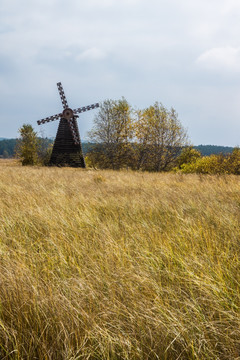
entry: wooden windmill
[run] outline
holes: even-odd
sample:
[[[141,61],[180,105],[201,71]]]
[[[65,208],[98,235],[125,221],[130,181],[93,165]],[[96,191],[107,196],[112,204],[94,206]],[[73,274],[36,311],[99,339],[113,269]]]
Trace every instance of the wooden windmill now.
[[[77,123],[76,119],[79,117],[77,114],[99,107],[99,104],[97,103],[84,107],[79,108],[72,110],[68,105],[61,82],[60,81],[57,85],[63,107],[63,112],[37,121],[38,125],[39,125],[59,119],[60,121],[58,128],[56,137],[54,143],[52,152],[50,160],[50,165],[54,165],[63,166],[65,165],[73,167],[80,167],[85,168],[85,163],[83,155],[81,141]]]

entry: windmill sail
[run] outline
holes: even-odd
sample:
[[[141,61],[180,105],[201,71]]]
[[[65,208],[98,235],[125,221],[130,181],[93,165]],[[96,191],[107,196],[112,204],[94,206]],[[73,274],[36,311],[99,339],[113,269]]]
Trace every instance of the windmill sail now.
[[[57,85],[63,108],[63,113],[57,114],[38,121],[38,125],[44,124],[44,123],[56,120],[60,118],[60,122],[58,127],[57,134],[55,139],[51,156],[49,165],[65,166],[78,167],[86,168],[85,164],[80,136],[76,119],[78,117],[76,114],[100,107],[98,103],[83,107],[72,110],[72,109],[68,107],[68,103],[61,83],[59,82]]]

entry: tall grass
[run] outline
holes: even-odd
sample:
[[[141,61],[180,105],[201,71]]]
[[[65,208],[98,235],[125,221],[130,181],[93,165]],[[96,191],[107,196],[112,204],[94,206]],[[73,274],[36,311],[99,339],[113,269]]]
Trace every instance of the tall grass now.
[[[131,172],[96,171],[65,168],[29,168],[2,161],[0,165],[0,359],[54,359],[58,360],[95,359],[166,359],[240,359],[240,296],[239,292],[240,274],[240,178],[233,176],[202,176],[175,174],[155,174]]]

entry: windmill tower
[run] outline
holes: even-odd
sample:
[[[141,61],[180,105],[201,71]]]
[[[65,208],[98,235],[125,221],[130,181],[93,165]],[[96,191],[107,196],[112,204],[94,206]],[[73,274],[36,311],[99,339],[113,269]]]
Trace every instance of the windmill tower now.
[[[81,141],[76,118],[80,117],[77,114],[97,108],[100,105],[97,103],[84,107],[79,108],[72,110],[68,105],[67,100],[61,83],[60,81],[57,85],[63,107],[63,112],[37,121],[38,125],[39,125],[59,119],[60,121],[58,128],[56,137],[54,143],[52,152],[50,160],[50,165],[54,165],[63,166],[65,165],[73,167],[80,167],[85,168],[85,163],[83,155]]]

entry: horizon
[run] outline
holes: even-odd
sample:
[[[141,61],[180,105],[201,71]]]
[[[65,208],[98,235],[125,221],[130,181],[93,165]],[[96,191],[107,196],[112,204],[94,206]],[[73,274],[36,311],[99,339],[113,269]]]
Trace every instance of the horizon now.
[[[218,147],[235,148],[239,146],[222,145],[216,144],[192,144],[188,146],[198,147],[201,146],[209,146]],[[17,137],[9,138],[1,137],[0,136],[0,141],[5,140],[15,140],[19,138]],[[86,139],[86,138],[82,138],[81,141],[83,143],[89,143],[92,142]],[[43,137],[50,140],[55,140],[55,137]]]

